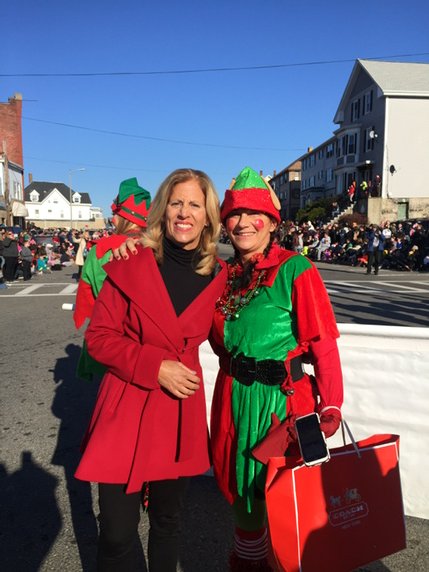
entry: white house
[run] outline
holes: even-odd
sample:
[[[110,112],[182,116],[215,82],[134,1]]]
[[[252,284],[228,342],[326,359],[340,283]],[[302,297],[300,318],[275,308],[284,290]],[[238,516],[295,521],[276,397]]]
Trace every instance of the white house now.
[[[88,193],[80,193],[71,189],[63,183],[47,182],[39,182],[33,181],[24,190],[25,204],[28,211],[28,222],[33,223],[37,226],[43,228],[55,227],[82,228],[86,227],[93,228],[98,228],[104,226],[102,213],[100,208],[92,206],[92,202]]]
[[[429,64],[378,61],[357,59],[334,117],[334,123],[338,125],[332,137],[299,158],[302,163],[302,180],[301,205],[320,197],[339,196],[346,192],[352,181],[356,181],[358,192],[362,183],[368,185],[365,196],[361,193],[359,205],[360,212],[368,214],[368,222],[379,222],[383,219],[397,220],[415,218],[429,218],[429,194],[425,166],[429,160]]]
[[[429,217],[429,192],[425,167],[429,160],[429,64],[375,61],[371,60],[357,60],[334,118],[339,127],[335,133],[338,145],[337,166],[338,185],[343,184],[350,179],[350,172],[355,171],[357,184],[362,181],[374,182],[375,176],[379,174],[381,182],[380,188],[368,206],[368,217],[373,218],[418,218]]]

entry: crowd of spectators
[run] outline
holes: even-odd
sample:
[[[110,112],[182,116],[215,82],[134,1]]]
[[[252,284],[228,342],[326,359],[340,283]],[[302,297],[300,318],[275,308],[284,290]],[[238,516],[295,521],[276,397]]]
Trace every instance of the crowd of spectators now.
[[[87,230],[69,230],[57,228],[47,229],[32,228],[26,231],[5,227],[0,227],[0,283],[10,284],[17,280],[29,280],[34,276],[61,270],[76,263],[79,269],[83,264],[87,253],[95,241],[111,232],[107,229],[96,231],[91,233]],[[76,278],[80,275],[78,271]]]
[[[374,234],[381,237],[376,258],[376,274],[380,268],[404,271],[429,271],[429,224],[419,221],[385,222],[380,225],[366,225],[341,220],[337,223],[322,224],[282,222],[278,231],[278,241],[284,248],[293,250],[315,261],[361,267],[369,272],[373,257],[371,253]],[[76,263],[78,271],[75,277],[78,279],[87,253],[96,240],[110,234],[111,230],[105,229],[92,232],[87,230],[43,229],[33,228],[29,230],[17,232],[7,227],[0,227],[0,284],[11,283],[17,280],[30,280],[32,276],[61,270]]]
[[[377,248],[380,252],[379,268],[403,271],[429,271],[429,226],[419,222],[408,221],[396,222],[385,222],[379,225],[365,225],[354,222],[340,222],[315,226],[310,222],[300,224],[284,222],[280,226],[278,239],[281,245],[288,249],[296,251],[316,261],[362,267],[369,270],[368,261],[371,257],[372,244],[376,235]]]

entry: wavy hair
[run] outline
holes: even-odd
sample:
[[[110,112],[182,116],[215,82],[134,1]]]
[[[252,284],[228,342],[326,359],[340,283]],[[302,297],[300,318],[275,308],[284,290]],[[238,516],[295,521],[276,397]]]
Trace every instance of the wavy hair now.
[[[118,214],[113,215],[115,231],[114,234],[135,235],[139,235],[144,233],[145,229],[133,222]]]
[[[195,272],[201,275],[209,275],[214,269],[216,262],[217,248],[216,244],[220,233],[220,217],[219,200],[213,183],[209,177],[202,171],[187,168],[174,170],[161,184],[152,202],[149,214],[147,231],[142,240],[144,246],[151,248],[158,263],[162,265],[163,257],[163,239],[165,235],[165,213],[174,185],[192,180],[197,181],[205,197],[205,205],[208,224],[203,229],[197,250],[198,254],[198,261],[195,267]]]

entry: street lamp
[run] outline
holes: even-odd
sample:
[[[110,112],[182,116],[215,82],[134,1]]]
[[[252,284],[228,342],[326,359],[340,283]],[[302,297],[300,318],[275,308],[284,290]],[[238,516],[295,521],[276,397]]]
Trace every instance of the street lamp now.
[[[79,168],[75,169],[70,169],[69,172],[69,189],[70,209],[70,231],[71,233],[73,227],[72,220],[73,220],[72,213],[72,173],[87,170],[84,168]]]

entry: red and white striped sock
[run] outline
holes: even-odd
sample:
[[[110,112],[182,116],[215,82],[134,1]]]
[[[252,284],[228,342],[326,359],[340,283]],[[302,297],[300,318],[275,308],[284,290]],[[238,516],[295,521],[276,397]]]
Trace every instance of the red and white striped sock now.
[[[246,531],[236,527],[234,537],[234,551],[238,557],[246,560],[257,561],[266,558],[268,554],[268,539],[267,530],[265,527],[256,531]]]

